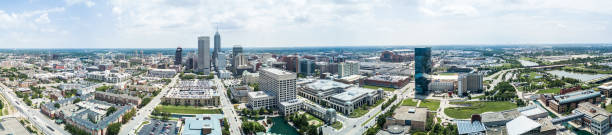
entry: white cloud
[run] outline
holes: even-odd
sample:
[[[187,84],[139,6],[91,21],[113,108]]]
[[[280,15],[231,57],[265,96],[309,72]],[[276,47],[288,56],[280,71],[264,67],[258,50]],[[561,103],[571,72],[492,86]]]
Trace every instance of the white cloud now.
[[[96,5],[96,3],[90,0],[64,0],[66,4],[68,4],[70,6],[77,4],[83,4],[88,7],[92,7]]]
[[[39,18],[35,19],[35,22],[41,24],[45,24],[50,23],[50,20],[48,16],[48,13],[44,13],[40,15]]]

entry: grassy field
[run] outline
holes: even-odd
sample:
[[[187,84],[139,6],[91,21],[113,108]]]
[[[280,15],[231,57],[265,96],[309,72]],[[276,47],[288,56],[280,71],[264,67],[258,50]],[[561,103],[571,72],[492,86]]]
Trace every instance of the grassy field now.
[[[418,102],[419,101],[415,101],[412,99],[406,99],[404,100],[403,100],[401,105],[404,106],[416,106]]]
[[[363,88],[375,89],[376,90],[380,88],[381,88],[385,91],[394,91],[397,89],[391,88],[383,87],[368,85],[364,85]]]
[[[342,128],[343,124],[341,122],[337,121],[335,122],[331,125],[333,128],[338,130]]]
[[[420,107],[424,107],[429,108],[430,111],[435,111],[439,108],[440,104],[440,101],[438,100],[430,99],[426,99],[422,101],[421,102],[419,106]]]
[[[386,100],[380,99],[382,100],[378,100],[375,104],[371,106],[367,106],[366,104],[365,109],[361,107],[359,107],[353,111],[353,112],[349,114],[349,118],[355,118],[360,117],[364,115],[369,112],[369,110],[373,107],[375,107],[383,103]]]
[[[325,122],[322,120],[308,113],[305,113],[307,117],[307,119],[309,122],[312,121],[316,121],[320,124],[314,125],[317,126],[322,126]]]
[[[221,114],[223,110],[219,109],[209,109],[199,108],[192,106],[183,106],[165,105],[160,105],[155,108],[155,109],[161,112],[175,113],[180,114]]]
[[[496,102],[485,102],[475,101],[472,101],[468,102],[456,102],[451,104],[465,104],[463,105],[471,104],[471,106],[467,107],[457,107],[445,108],[444,113],[450,117],[460,119],[465,119],[470,118],[472,114],[480,114],[484,112],[494,112],[506,110],[515,108],[517,107],[515,103],[509,102],[502,102],[504,101]]]
[[[538,94],[549,93],[558,94],[560,93],[560,89],[562,88],[550,88],[548,89],[539,90],[537,93]]]

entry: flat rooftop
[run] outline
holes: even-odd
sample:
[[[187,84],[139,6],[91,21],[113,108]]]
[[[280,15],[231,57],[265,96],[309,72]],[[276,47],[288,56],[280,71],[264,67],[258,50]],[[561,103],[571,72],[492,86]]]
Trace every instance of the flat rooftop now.
[[[315,80],[314,82],[307,84],[306,85],[307,88],[315,90],[325,90],[337,88],[346,88],[350,86],[350,85],[334,81],[330,80]]]
[[[273,74],[281,76],[284,75],[290,75],[294,74],[294,73],[287,71],[275,68],[263,68],[265,69],[261,69],[261,71],[266,71]]]
[[[394,119],[403,120],[422,121],[426,121],[427,112],[429,111],[428,108],[419,108],[407,106],[401,106],[397,108],[394,113],[393,116]]]
[[[567,103],[574,102],[586,99],[595,97],[599,97],[601,95],[599,91],[595,91],[591,89],[589,90],[577,91],[569,93],[563,95],[559,95],[555,96],[554,97],[555,100],[559,101],[559,104],[563,104]]]
[[[356,98],[369,93],[370,92],[375,91],[370,89],[365,88],[355,87],[351,87],[347,89],[346,88],[345,92],[340,93],[332,96],[330,97],[332,98],[347,102],[347,101],[351,101]]]

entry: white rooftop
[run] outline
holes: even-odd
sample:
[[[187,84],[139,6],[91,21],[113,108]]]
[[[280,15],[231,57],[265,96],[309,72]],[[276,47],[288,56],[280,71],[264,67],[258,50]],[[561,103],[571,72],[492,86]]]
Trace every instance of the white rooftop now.
[[[541,126],[542,125],[536,122],[537,121],[532,120],[525,116],[520,116],[515,119],[507,123],[506,126],[508,135],[520,135],[527,132],[532,130]]]

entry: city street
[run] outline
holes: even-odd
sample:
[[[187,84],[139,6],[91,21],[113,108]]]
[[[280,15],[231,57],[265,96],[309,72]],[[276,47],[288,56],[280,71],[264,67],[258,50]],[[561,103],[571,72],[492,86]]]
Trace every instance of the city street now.
[[[221,93],[222,93],[220,97],[222,109],[225,117],[229,123],[230,127],[230,134],[233,135],[238,135],[242,134],[240,129],[241,123],[240,119],[238,119],[237,114],[233,106],[233,105],[227,95],[228,94],[221,80],[220,80],[216,75],[214,80],[213,80],[217,86],[217,90]]]
[[[25,117],[34,125],[39,129],[45,133],[43,134],[54,135],[62,134],[65,135],[70,135],[69,133],[65,131],[62,127],[58,125],[53,121],[48,118],[39,111],[35,109],[33,109],[29,107],[24,103],[14,94],[12,89],[10,89],[3,84],[0,83],[0,87],[2,87],[2,93],[3,95],[10,103],[13,106],[18,110],[20,115]],[[53,129],[48,129],[51,128]]]
[[[177,74],[168,85],[165,86],[159,94],[155,97],[145,106],[139,109],[136,115],[137,116],[134,116],[132,120],[122,126],[120,131],[119,134],[122,135],[135,135],[137,129],[141,124],[143,122],[150,116],[153,110],[161,101],[161,97],[167,93],[169,89],[173,87],[177,82],[179,80],[178,74]]]
[[[409,97],[414,87],[414,83],[410,83],[401,89],[396,90],[390,95],[387,97],[390,98],[394,96],[392,95],[397,95],[397,99],[390,106],[386,108],[377,115],[374,115],[380,111],[382,104],[373,108],[366,114],[361,117],[357,118],[349,118],[339,114],[337,119],[343,123],[343,127],[339,130],[335,130],[335,129],[329,126],[323,128],[324,134],[329,135],[351,135],[355,134],[355,135],[364,133],[368,128],[374,126],[376,123],[376,117],[383,114],[389,110],[392,106],[401,103],[403,99]],[[370,117],[374,117],[363,126],[360,125],[367,121]]]

